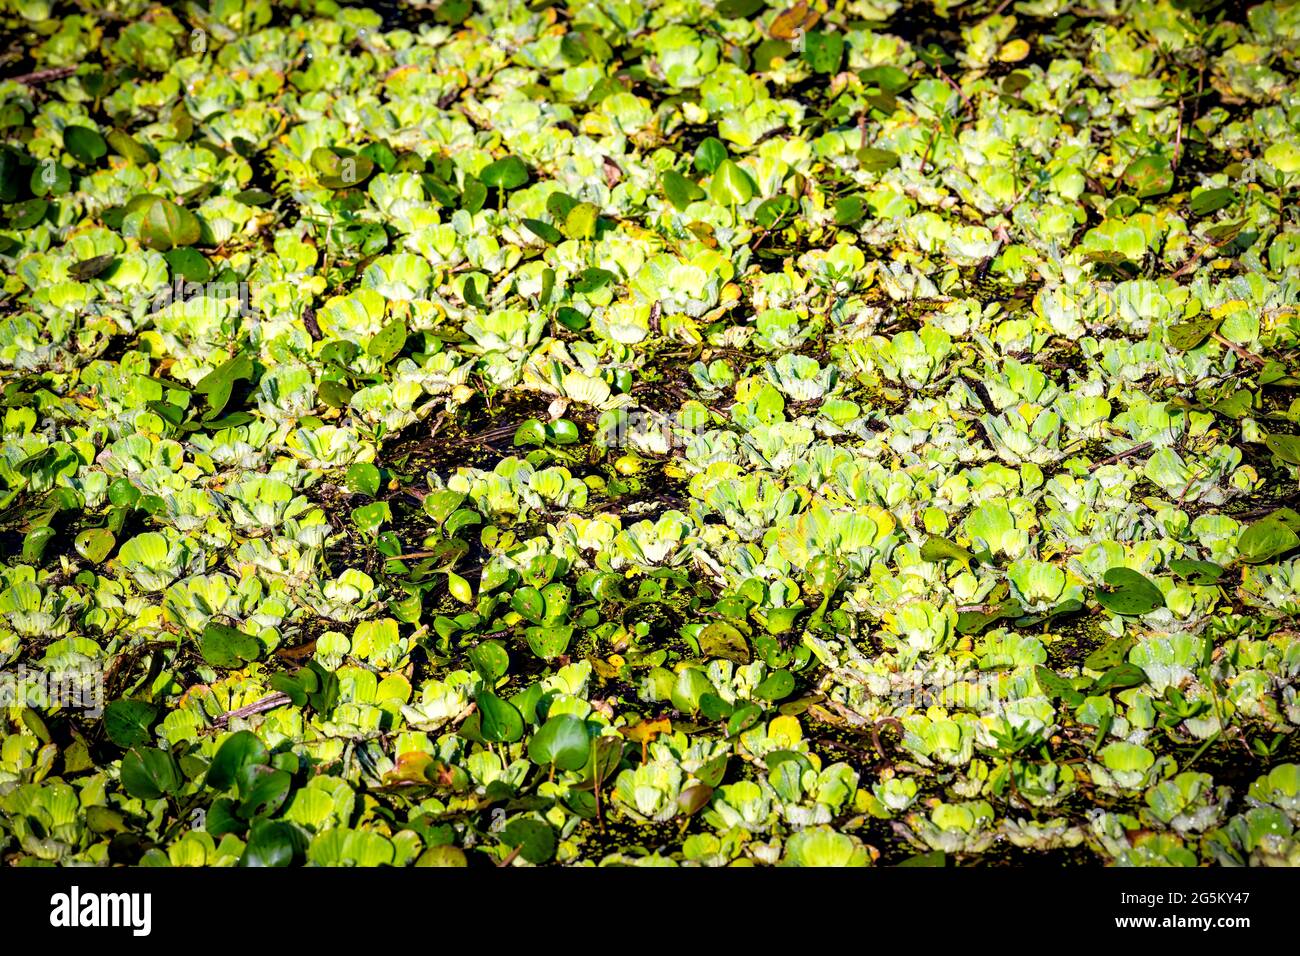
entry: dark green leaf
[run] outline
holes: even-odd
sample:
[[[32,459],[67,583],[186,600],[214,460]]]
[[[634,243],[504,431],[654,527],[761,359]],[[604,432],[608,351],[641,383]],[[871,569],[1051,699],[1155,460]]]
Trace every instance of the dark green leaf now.
[[[479,691],[475,699],[480,716],[480,731],[484,739],[496,743],[507,743],[519,740],[524,733],[524,722],[521,714],[513,705],[489,691]]]
[[[1156,585],[1140,573],[1124,567],[1116,567],[1106,571],[1103,580],[1108,589],[1101,589],[1096,592],[1096,599],[1104,608],[1118,614],[1132,616],[1141,615],[1164,606],[1163,594]]]
[[[64,146],[71,155],[84,165],[92,165],[108,153],[108,145],[103,136],[95,130],[83,126],[71,125],[64,128],[63,133]]]
[[[224,792],[234,785],[245,767],[266,764],[269,760],[269,752],[258,736],[248,730],[240,730],[229,735],[218,748],[208,768],[204,783],[207,787]]]
[[[386,365],[401,352],[405,345],[407,338],[407,326],[404,318],[399,317],[394,319],[382,328],[370,341],[367,347],[367,353]]]
[[[129,795],[146,800],[153,800],[179,790],[183,782],[183,776],[179,766],[170,752],[152,747],[141,747],[129,751],[123,756],[120,767],[120,783]]]
[[[802,57],[814,73],[833,74],[838,72],[843,55],[844,39],[842,34],[814,30],[806,33],[804,37],[804,46]]]
[[[256,660],[260,656],[261,648],[257,639],[234,628],[210,622],[205,628],[200,639],[200,653],[207,662],[221,668],[232,669],[241,667],[246,663]]]
[[[531,818],[516,818],[508,823],[501,833],[501,841],[511,848],[521,847],[519,855],[528,862],[537,865],[544,864],[554,856],[557,843],[554,831],[547,823]]]
[[[528,168],[521,159],[516,156],[510,155],[489,164],[480,171],[478,178],[485,186],[507,190],[512,190],[520,187],[527,183],[529,176]]]
[[[1074,688],[1070,682],[1059,675],[1052,669],[1043,665],[1037,665],[1034,669],[1035,676],[1039,686],[1048,697],[1061,700],[1070,707],[1076,707],[1082,704],[1084,700],[1084,695]]]
[[[527,748],[530,760],[541,765],[552,765],[559,770],[574,771],[581,769],[587,764],[591,749],[590,736],[584,721],[571,714],[560,714],[549,718],[529,740]]]
[[[1146,683],[1147,677],[1144,671],[1136,665],[1131,663],[1122,663],[1106,670],[1090,689],[1091,693],[1103,693],[1108,691],[1136,686]]]
[[[699,185],[674,170],[666,170],[662,176],[662,183],[665,195],[677,210],[684,210],[690,203],[703,199],[706,193]]]
[[[155,198],[148,208],[141,229],[141,241],[150,248],[160,251],[166,251],[175,247],[195,245],[201,237],[201,226],[198,219],[188,210],[166,199]]]
[[[158,708],[147,701],[123,698],[109,703],[105,708],[103,720],[106,734],[112,742],[125,749],[140,746],[152,740],[151,728],[158,712]]]

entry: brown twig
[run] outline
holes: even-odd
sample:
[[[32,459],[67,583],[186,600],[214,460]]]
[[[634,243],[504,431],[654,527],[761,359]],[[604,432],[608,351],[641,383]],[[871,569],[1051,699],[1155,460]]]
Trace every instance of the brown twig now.
[[[42,83],[63,78],[76,72],[76,65],[49,68],[14,77],[5,78],[9,81],[21,83],[27,85],[38,85]]]
[[[948,75],[941,65],[935,63],[935,69],[939,76],[946,82],[957,92],[969,114],[972,119],[977,118],[978,114],[974,106],[965,93],[953,78]]]
[[[246,717],[271,710],[290,702],[291,698],[286,694],[278,692],[243,707],[219,715],[214,721],[215,726],[224,726],[232,719]]]
[[[519,855],[522,852],[524,844],[522,842],[512,849],[510,853],[497,864],[498,867],[508,867]]]
[[[405,553],[389,557],[384,559],[389,561],[422,559],[436,557],[440,556],[441,552],[429,550],[417,551]]]
[[[1151,448],[1154,442],[1148,440],[1140,443],[1120,452],[1094,463],[1093,468],[1116,463],[1124,459],[1133,455],[1138,454]]]
[[[939,136],[939,131],[936,127],[927,145],[926,150],[922,157],[919,171],[923,176],[926,172],[926,168],[929,162],[931,154]]]
[[[1216,330],[1211,335],[1216,341],[1230,350],[1239,357],[1244,360],[1249,361],[1261,367],[1266,365],[1266,360],[1250,351],[1244,347],[1228,339]]]
[[[1184,106],[1182,98],[1180,96],[1178,110],[1178,120],[1175,138],[1173,158],[1171,164],[1172,169],[1176,171],[1180,161],[1181,157]]]

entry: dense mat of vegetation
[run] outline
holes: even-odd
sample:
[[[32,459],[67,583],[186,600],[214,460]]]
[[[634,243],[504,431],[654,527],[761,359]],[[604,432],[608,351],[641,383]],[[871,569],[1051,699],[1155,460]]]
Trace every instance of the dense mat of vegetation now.
[[[465,0],[372,10],[333,3],[1,0],[0,28],[10,43],[0,84],[0,367],[4,440],[0,466],[0,851],[6,864],[280,865],[1093,863],[1184,865],[1300,864],[1300,485],[1300,5],[1106,0],[909,4],[880,0],[766,6],[763,0]]]

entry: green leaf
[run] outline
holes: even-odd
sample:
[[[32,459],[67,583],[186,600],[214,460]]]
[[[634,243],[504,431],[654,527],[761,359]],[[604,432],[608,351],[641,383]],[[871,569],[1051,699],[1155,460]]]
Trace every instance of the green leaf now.
[[[345,482],[351,493],[365,495],[373,498],[379,494],[381,479],[381,473],[375,465],[369,462],[359,462],[350,466],[345,473]]]
[[[1170,571],[1194,585],[1206,586],[1215,584],[1225,572],[1223,567],[1208,561],[1179,559],[1173,559],[1168,562]]]
[[[1300,464],[1300,436],[1278,433],[1267,435],[1264,442],[1267,448],[1280,459],[1290,464]]]
[[[477,645],[469,651],[468,657],[475,669],[487,683],[492,684],[507,673],[509,665],[509,656],[504,646],[498,640],[487,640]]]
[[[868,147],[858,149],[855,155],[859,163],[864,170],[870,172],[883,172],[898,166],[901,161],[899,154],[890,150]]]
[[[766,6],[765,0],[721,0],[716,9],[719,16],[730,19],[745,19],[753,16]]]
[[[833,74],[838,73],[843,56],[844,40],[843,34],[818,31],[808,31],[804,37],[804,46],[802,57],[814,73],[825,74]]]
[[[318,395],[321,401],[327,406],[340,409],[348,407],[353,395],[353,390],[340,381],[327,379],[322,381],[318,387]]]
[[[152,156],[148,149],[141,144],[129,134],[119,129],[114,129],[108,133],[106,138],[108,146],[116,153],[126,159],[134,165],[143,166],[151,161]]]
[[[274,814],[285,801],[292,783],[292,776],[286,770],[255,764],[246,764],[236,773],[236,780],[241,798],[237,813],[243,819],[250,820]]]
[[[793,218],[798,209],[798,204],[794,198],[786,194],[781,194],[764,201],[758,206],[754,214],[754,220],[757,225],[765,229],[773,229],[788,224]]]
[[[779,39],[767,39],[757,45],[752,52],[753,70],[760,73],[769,72],[772,68],[772,62],[779,58],[788,61],[793,51],[793,47],[788,41]]]
[[[1094,651],[1085,659],[1084,665],[1088,670],[1099,671],[1108,669],[1122,663],[1129,652],[1136,642],[1136,638],[1132,635],[1125,635],[1114,639]]]
[[[233,199],[242,204],[257,207],[264,206],[271,202],[276,198],[274,194],[265,190],[255,188],[243,190],[234,194]]]
[[[112,742],[125,749],[140,746],[149,742],[153,736],[150,728],[158,715],[158,708],[149,702],[135,699],[124,698],[110,702],[105,708],[103,720],[106,734]]]
[[[539,657],[545,660],[552,660],[564,654],[567,649],[572,637],[573,627],[568,625],[541,626],[529,627],[526,631],[526,638],[530,648]]]
[[[1300,535],[1275,514],[1248,525],[1242,532],[1237,541],[1238,557],[1243,563],[1254,564],[1265,563],[1290,551],[1300,545]]]
[[[716,693],[716,689],[703,670],[693,667],[686,667],[679,672],[671,691],[670,698],[674,707],[684,713],[694,713],[698,711],[701,697],[707,693]]]
[[[577,200],[563,192],[555,191],[548,196],[546,202],[546,210],[555,222],[561,222],[565,219],[570,211],[578,204]]]
[[[564,234],[558,229],[543,221],[530,218],[525,218],[521,220],[523,226],[544,242],[554,245],[564,240]]]
[[[519,847],[521,857],[528,862],[537,865],[544,864],[554,856],[557,843],[554,831],[551,826],[536,819],[520,817],[510,821],[502,830],[500,836],[505,845],[512,848]]]
[[[718,138],[710,136],[702,140],[697,147],[693,159],[693,164],[698,173],[708,175],[714,172],[729,156],[727,148]]]
[[[461,208],[472,214],[482,209],[488,194],[487,187],[480,181],[476,179],[468,179],[461,191]]]
[[[591,742],[590,756],[583,770],[584,784],[579,785],[583,788],[593,788],[602,785],[617,769],[622,759],[624,744],[623,738],[618,736],[597,736]]]
[[[572,331],[579,332],[587,328],[590,323],[589,317],[575,308],[563,306],[556,311],[556,319],[559,324]]]
[[[1111,590],[1097,590],[1096,600],[1105,608],[1117,614],[1129,616],[1138,616],[1164,606],[1163,594],[1155,584],[1140,573],[1124,567],[1116,567],[1107,571],[1102,580]]]
[[[1214,188],[1194,191],[1189,204],[1191,214],[1199,218],[1209,215],[1233,203],[1237,198],[1235,189],[1228,187]]]
[[[154,800],[179,790],[184,780],[179,766],[170,752],[152,747],[142,747],[128,751],[122,758],[119,773],[121,785],[129,795],[146,800]]]
[[[116,257],[112,254],[105,254],[79,261],[69,268],[69,276],[78,281],[85,281],[101,274],[113,263]]]
[[[12,228],[22,230],[30,229],[44,219],[50,207],[50,203],[44,199],[35,198],[13,205],[9,211],[9,223]]]
[[[914,855],[898,863],[898,867],[910,867],[941,868],[946,867],[946,855],[941,849]]]
[[[232,669],[241,667],[246,663],[256,660],[260,656],[261,647],[257,639],[234,628],[211,622],[205,628],[200,638],[200,653],[207,662],[217,667]]]
[[[1037,665],[1034,669],[1035,676],[1039,686],[1048,697],[1061,700],[1070,707],[1077,707],[1084,702],[1084,695],[1073,687],[1069,681],[1059,675],[1052,669],[1043,665]]]
[[[431,846],[424,850],[413,866],[420,867],[463,868],[468,865],[464,850],[454,845],[442,844],[444,845]]]
[[[401,352],[405,345],[408,333],[405,318],[398,317],[392,320],[373,336],[367,347],[367,353],[386,365]]]
[[[865,216],[867,206],[860,196],[847,196],[837,201],[834,206],[833,213],[835,224],[841,226],[848,226],[858,222]]]
[[[859,76],[864,84],[874,85],[887,92],[895,94],[900,93],[912,84],[911,77],[903,70],[896,66],[886,65],[867,68],[859,72]]]
[[[316,169],[318,182],[324,187],[335,190],[348,189],[356,186],[368,179],[375,169],[375,162],[367,155],[355,154],[329,147],[316,147],[311,156],[311,164]]]
[[[1168,328],[1167,339],[1172,347],[1181,351],[1187,351],[1198,347],[1218,329],[1223,320],[1209,316],[1174,324]]]
[[[731,206],[745,204],[756,194],[757,187],[746,171],[732,160],[728,159],[722,162],[714,172],[709,188],[710,199],[722,205]]]
[[[47,159],[35,165],[30,176],[29,186],[33,194],[37,197],[66,194],[71,190],[72,178],[70,170],[60,163],[52,159]]]
[[[587,764],[591,751],[590,735],[584,721],[571,714],[560,714],[549,718],[529,740],[527,749],[530,759],[537,764],[551,765],[560,770],[571,771],[580,770]]]
[[[730,755],[724,752],[712,758],[694,771],[694,776],[706,786],[715,788],[720,785],[725,777]]]
[[[789,696],[794,691],[796,684],[794,676],[788,670],[777,670],[768,675],[765,679],[758,684],[754,691],[754,696],[760,699],[771,701],[777,701]]]
[[[518,447],[531,446],[543,446],[546,442],[547,435],[545,426],[539,419],[531,418],[524,421],[517,427],[512,440],[513,444]]]
[[[920,551],[921,559],[928,562],[939,562],[951,560],[956,560],[969,565],[975,558],[972,552],[944,538],[931,534],[922,545]]]
[[[679,173],[673,170],[666,170],[662,175],[661,180],[665,196],[679,211],[685,210],[690,203],[705,198],[706,193],[698,184]]]
[[[1174,173],[1169,159],[1161,155],[1152,154],[1140,158],[1129,165],[1123,174],[1123,182],[1139,199],[1148,198],[1170,192],[1174,183]]]
[[[471,605],[474,601],[472,588],[466,579],[452,571],[446,572],[449,593],[462,604]]]
[[[699,703],[700,713],[707,721],[716,722],[726,720],[734,711],[733,706],[716,694],[707,692],[700,696]]]
[[[263,820],[254,825],[239,863],[240,867],[290,867],[305,857],[306,842],[300,831],[290,822],[277,820]]]
[[[108,145],[103,136],[94,129],[77,125],[70,125],[63,129],[63,143],[68,152],[83,165],[93,165],[108,153]]]
[[[218,748],[208,768],[204,783],[208,787],[218,791],[225,791],[234,785],[245,767],[266,764],[270,758],[269,751],[257,735],[248,730],[240,730],[229,735]]]
[[[1007,618],[1018,618],[1022,615],[1024,610],[1020,604],[1013,600],[1007,600],[986,611],[964,611],[958,613],[957,631],[962,634],[978,634],[995,622]]]
[[[1123,663],[1107,669],[1089,690],[1094,693],[1101,693],[1140,685],[1147,682],[1147,676],[1140,666],[1130,663]]]
[[[523,586],[515,591],[511,598],[511,606],[516,612],[534,623],[539,624],[544,620],[545,610],[545,602],[541,593],[537,588],[530,586]]]
[[[523,736],[524,722],[521,714],[513,705],[489,691],[479,691],[475,698],[480,717],[480,733],[484,739],[494,743],[507,743],[517,741]]]
[[[523,161],[516,156],[510,155],[487,165],[480,171],[478,178],[485,186],[506,190],[513,190],[524,185],[529,180],[529,173],[528,168]]]
[[[617,281],[617,277],[609,271],[598,267],[590,267],[582,271],[573,286],[573,293],[579,295],[589,295],[596,292]]]
[[[762,717],[763,711],[759,706],[751,704],[737,709],[727,721],[726,733],[728,737],[735,737],[756,724]]]
[[[571,209],[565,219],[564,232],[570,239],[579,240],[592,240],[596,235],[599,216],[599,207],[592,203],[579,203]]]
[[[141,242],[149,248],[164,252],[175,247],[194,245],[200,240],[201,226],[198,219],[188,210],[166,199],[155,198],[149,206],[141,227]]]
[[[463,23],[473,11],[474,7],[472,0],[442,0],[434,10],[434,18],[437,22],[455,26]]]
[[[84,529],[74,540],[74,547],[81,556],[92,564],[99,564],[111,553],[116,543],[116,539],[112,532],[105,528]]]
[[[47,525],[41,525],[31,529],[24,536],[21,559],[24,563],[35,564],[40,562],[47,547],[57,534],[56,529]]]
[[[195,387],[195,391],[205,396],[207,407],[205,418],[214,418],[224,410],[232,394],[235,383],[250,380],[256,372],[252,360],[246,352],[242,351],[203,377]]]
[[[173,274],[188,281],[202,283],[208,281],[212,275],[211,265],[205,257],[195,249],[189,248],[177,248],[166,252],[164,256],[172,270]]]
[[[727,623],[714,621],[703,628],[697,638],[702,654],[709,658],[721,658],[744,664],[750,662],[751,654],[743,635],[738,629]]]

